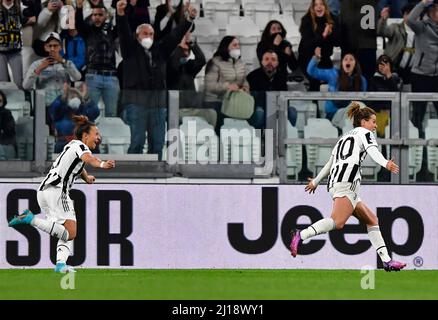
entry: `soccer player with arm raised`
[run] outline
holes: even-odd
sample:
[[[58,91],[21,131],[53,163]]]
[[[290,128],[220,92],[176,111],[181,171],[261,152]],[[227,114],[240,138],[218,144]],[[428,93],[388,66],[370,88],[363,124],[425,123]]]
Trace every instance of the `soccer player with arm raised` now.
[[[53,163],[49,172],[40,185],[37,194],[37,200],[42,212],[46,213],[46,219],[35,216],[30,210],[26,210],[20,215],[14,217],[9,223],[10,227],[22,224],[29,224],[49,234],[54,237],[58,238],[57,251],[55,272],[75,272],[72,267],[66,265],[67,258],[71,255],[73,240],[76,236],[77,225],[73,202],[70,198],[69,193],[77,177],[80,176],[86,183],[91,184],[95,182],[95,177],[88,174],[84,167],[86,163],[96,168],[110,169],[115,167],[115,161],[111,160],[103,161],[92,155],[91,150],[95,149],[101,138],[97,126],[85,116],[74,116],[73,119],[76,125],[75,130],[75,139],[69,142],[64,148],[62,152]]]
[[[379,150],[373,133],[377,128],[375,111],[360,102],[353,101],[350,105],[346,115],[353,120],[354,129],[343,135],[333,149],[329,160],[315,179],[309,178],[309,183],[305,188],[305,192],[314,193],[321,180],[328,176],[328,189],[333,199],[333,210],[330,218],[321,219],[304,230],[291,230],[292,237],[290,247],[292,256],[296,257],[300,243],[305,240],[320,234],[343,228],[347,220],[353,215],[359,219],[362,223],[366,224],[369,238],[382,261],[386,271],[399,271],[407,265],[391,259],[380,231],[377,217],[364,203],[359,196],[361,176],[361,165],[367,154],[377,163],[395,174],[399,173],[399,168],[393,159],[389,160],[385,159]]]

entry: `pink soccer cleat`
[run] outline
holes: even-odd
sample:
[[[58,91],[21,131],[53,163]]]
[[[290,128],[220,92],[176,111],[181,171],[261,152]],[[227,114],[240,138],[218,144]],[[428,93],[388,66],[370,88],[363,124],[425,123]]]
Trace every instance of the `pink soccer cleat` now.
[[[291,255],[294,257],[298,256],[297,255],[298,247],[301,241],[300,230],[296,229],[295,229],[291,231],[291,242],[290,247]]]
[[[405,267],[406,265],[406,263],[399,262],[394,260],[390,260],[389,262],[383,262],[384,270],[388,272],[393,271],[399,271]]]

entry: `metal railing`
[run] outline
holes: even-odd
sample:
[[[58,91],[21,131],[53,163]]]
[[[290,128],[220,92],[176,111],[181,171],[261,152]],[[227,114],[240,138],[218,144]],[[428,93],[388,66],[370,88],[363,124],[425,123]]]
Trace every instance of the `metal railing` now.
[[[311,138],[307,139],[300,138],[288,140],[286,131],[287,119],[287,108],[289,101],[300,100],[336,100],[385,101],[391,102],[390,133],[390,139],[378,139],[378,143],[391,146],[391,155],[395,157],[401,168],[400,175],[391,175],[391,183],[400,184],[409,184],[409,146],[438,146],[438,139],[409,139],[409,114],[411,101],[438,101],[438,94],[415,93],[355,92],[336,93],[308,92],[267,92],[266,128],[270,135],[265,135],[264,143],[266,151],[270,150],[272,154],[265,153],[264,164],[191,164],[182,162],[152,161],[146,154],[143,161],[137,156],[135,161],[129,161],[129,156],[118,156],[119,162],[115,171],[99,171],[100,176],[116,178],[165,178],[181,176],[189,178],[246,179],[279,177],[281,183],[289,183],[287,176],[286,151],[287,146],[296,144],[305,145],[333,145],[338,139]],[[51,163],[47,156],[45,150],[46,111],[43,91],[34,91],[34,98],[34,156],[33,161],[0,161],[0,176],[5,177],[12,177],[16,175],[21,177],[40,176]],[[168,108],[168,130],[179,129],[179,91],[169,91]],[[102,155],[103,159],[111,156]],[[275,170],[268,170],[272,166]]]

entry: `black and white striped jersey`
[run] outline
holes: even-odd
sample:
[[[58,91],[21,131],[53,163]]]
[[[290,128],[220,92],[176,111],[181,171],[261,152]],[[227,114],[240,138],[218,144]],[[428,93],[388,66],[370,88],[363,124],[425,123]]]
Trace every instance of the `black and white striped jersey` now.
[[[378,147],[377,143],[373,133],[370,131],[362,127],[357,127],[343,135],[339,140],[333,149],[331,155],[333,159],[328,179],[328,189],[332,188],[335,183],[344,182],[349,182],[355,184],[361,181],[361,165],[367,154],[367,149],[373,146]]]
[[[61,154],[55,160],[49,172],[41,184],[38,190],[42,191],[50,185],[62,187],[64,193],[68,193],[78,175],[80,175],[85,164],[80,158],[86,153],[91,153],[88,147],[82,142],[78,140],[71,140],[64,148]]]

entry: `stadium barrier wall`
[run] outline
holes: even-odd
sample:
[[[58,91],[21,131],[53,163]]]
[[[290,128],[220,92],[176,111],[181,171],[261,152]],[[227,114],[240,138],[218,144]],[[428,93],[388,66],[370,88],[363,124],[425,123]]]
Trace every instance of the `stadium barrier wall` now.
[[[343,230],[315,237],[301,246],[301,255],[293,259],[288,250],[290,229],[296,225],[300,228],[304,225],[330,215],[332,202],[324,186],[320,186],[315,195],[304,194],[304,186],[291,185],[215,185],[103,184],[87,185],[78,184],[71,194],[75,202],[78,222],[78,234],[69,263],[89,268],[215,268],[330,269],[358,269],[366,266],[379,267],[377,254],[369,242],[365,227],[352,217]],[[383,236],[393,258],[408,262],[408,269],[438,269],[438,216],[436,210],[438,206],[438,188],[434,186],[392,186],[374,185],[361,187],[360,196],[370,208],[378,214]],[[16,212],[29,208],[35,212],[39,212],[36,196],[37,184],[6,184],[0,184],[0,211],[3,217],[0,226],[0,268],[48,268],[53,266],[57,240],[28,226],[20,226],[15,229],[8,227],[7,222]]]

